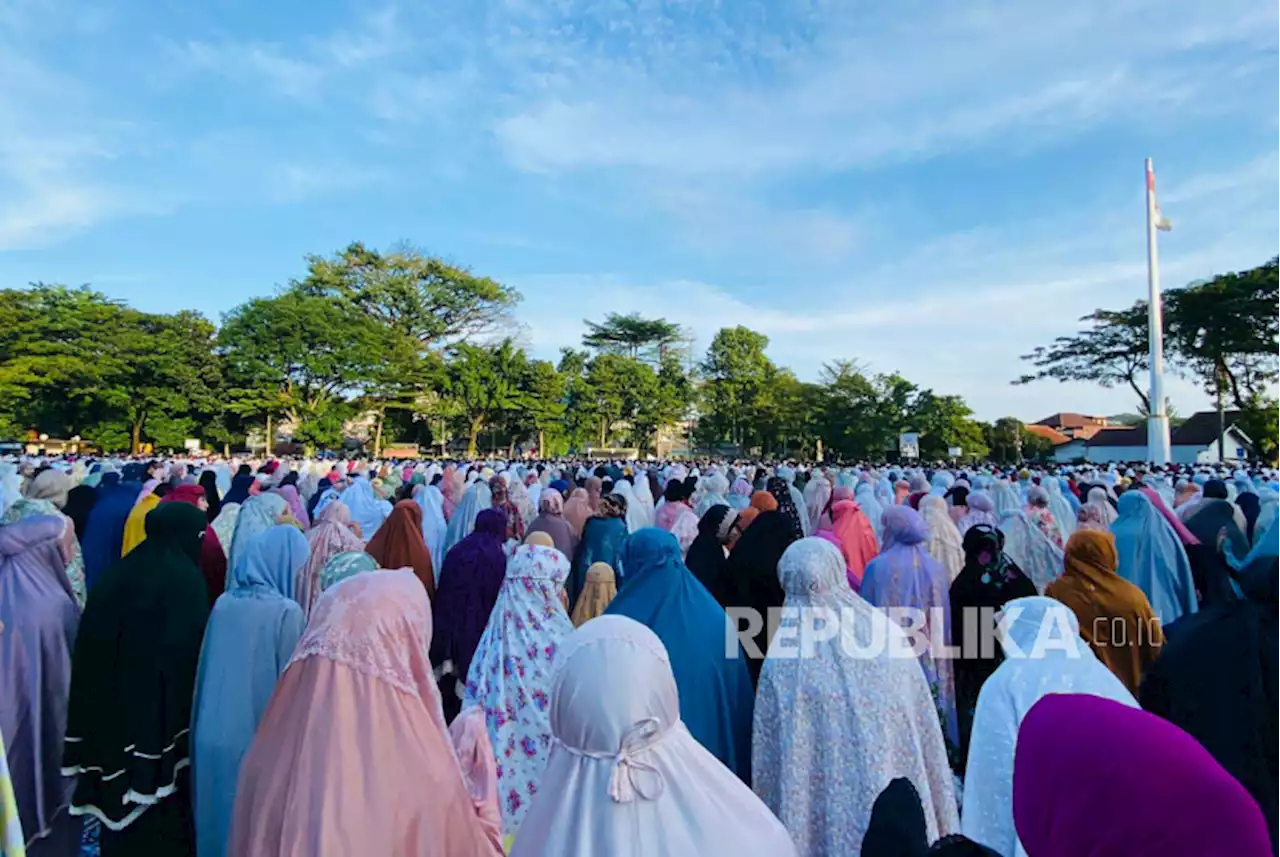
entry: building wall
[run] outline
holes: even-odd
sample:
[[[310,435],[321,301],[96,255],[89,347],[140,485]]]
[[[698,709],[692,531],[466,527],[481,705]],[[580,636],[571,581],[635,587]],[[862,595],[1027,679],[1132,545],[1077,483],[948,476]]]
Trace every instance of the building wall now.
[[[1094,463],[1103,463],[1137,461],[1149,461],[1147,446],[1091,447],[1087,449],[1087,460]]]
[[[1055,462],[1062,464],[1070,463],[1079,459],[1086,457],[1086,448],[1085,441],[1081,439],[1077,439],[1056,446],[1053,451],[1053,457]]]
[[[1172,446],[1172,458],[1175,463],[1184,464],[1206,464],[1219,463],[1217,440],[1206,446]],[[1227,462],[1238,462],[1247,459],[1247,446],[1244,440],[1234,428],[1229,428],[1224,435],[1224,450]]]

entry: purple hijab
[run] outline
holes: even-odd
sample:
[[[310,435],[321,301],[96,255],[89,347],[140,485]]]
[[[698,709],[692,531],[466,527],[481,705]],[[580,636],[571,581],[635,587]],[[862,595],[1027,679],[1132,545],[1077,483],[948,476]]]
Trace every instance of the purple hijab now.
[[[1264,818],[1255,800],[1194,738],[1156,715],[1091,695],[1049,694],[1038,701],[1023,718],[1017,737],[1013,781],[1013,810],[1018,837],[1028,853],[1037,857],[1148,857],[1187,857],[1216,854],[1249,857],[1275,854]]]
[[[66,811],[76,780],[60,775],[68,708],[72,650],[80,616],[65,570],[66,563],[59,544],[66,522],[53,516],[34,516],[0,528],[0,662],[0,729],[10,750],[8,758],[23,831],[28,840],[55,834],[57,841],[70,837],[81,822]],[[29,748],[15,753],[13,748]]]
[[[929,554],[925,546],[928,535],[928,527],[921,515],[913,508],[904,505],[887,507],[882,514],[883,537],[881,553],[866,565],[859,592],[864,599],[881,609],[904,608],[922,612],[923,626],[919,632],[938,644],[946,643],[950,634],[950,578],[945,568]],[[954,689],[950,659],[934,657],[927,649],[920,656],[921,665],[939,703],[939,713],[947,738],[956,739]],[[934,627],[940,616],[943,628]],[[906,619],[898,619],[905,627],[910,624]]]
[[[432,606],[434,627],[430,653],[432,665],[438,668],[446,661],[452,661],[454,675],[460,684],[465,682],[472,658],[486,626],[504,579],[507,561],[504,545],[507,528],[507,514],[499,508],[488,508],[477,514],[473,531],[446,553]]]

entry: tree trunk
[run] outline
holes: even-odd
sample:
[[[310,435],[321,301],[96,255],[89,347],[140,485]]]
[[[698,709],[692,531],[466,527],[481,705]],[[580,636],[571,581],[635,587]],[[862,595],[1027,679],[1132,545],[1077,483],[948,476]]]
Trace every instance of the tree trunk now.
[[[376,459],[381,457],[383,429],[384,429],[385,411],[379,411],[376,423],[373,456]]]
[[[143,425],[143,418],[140,417],[133,421],[131,427],[131,454],[135,455],[139,454],[141,445],[141,433]]]
[[[600,434],[600,447],[604,449],[606,442],[606,429],[608,422],[608,417],[601,417]]]
[[[545,445],[545,431],[540,429],[538,435],[538,454],[539,458],[546,458]]]
[[[478,440],[478,436],[483,427],[483,419],[473,419],[469,425],[468,457],[474,459],[477,453]]]
[[[265,444],[265,456],[270,457],[274,448],[273,425],[273,419],[272,415],[269,411],[266,416],[266,424],[265,429],[266,435],[264,440]]]

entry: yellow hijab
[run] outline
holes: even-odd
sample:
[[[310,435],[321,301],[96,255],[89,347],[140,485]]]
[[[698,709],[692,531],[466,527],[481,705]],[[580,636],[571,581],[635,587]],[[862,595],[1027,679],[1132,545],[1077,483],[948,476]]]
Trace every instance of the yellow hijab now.
[[[160,503],[160,499],[153,492],[143,497],[134,507],[127,518],[124,530],[121,557],[125,555],[146,540],[145,521],[146,515]]]

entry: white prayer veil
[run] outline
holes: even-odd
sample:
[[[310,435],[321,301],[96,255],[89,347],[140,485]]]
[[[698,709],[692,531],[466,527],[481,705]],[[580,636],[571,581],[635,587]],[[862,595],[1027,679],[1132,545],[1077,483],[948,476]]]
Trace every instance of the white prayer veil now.
[[[702,857],[727,853],[736,857],[792,857],[796,852],[784,827],[736,776],[696,741],[679,719],[677,689],[665,648],[653,631],[626,617],[607,615],[588,621],[561,645],[552,687],[550,721],[554,744],[536,796],[518,831],[510,857],[593,857],[598,854],[613,857]]]

